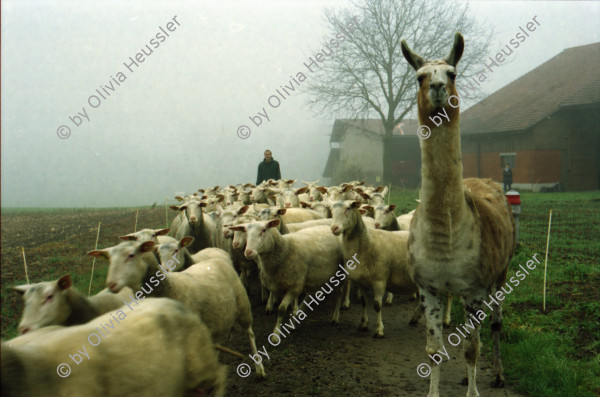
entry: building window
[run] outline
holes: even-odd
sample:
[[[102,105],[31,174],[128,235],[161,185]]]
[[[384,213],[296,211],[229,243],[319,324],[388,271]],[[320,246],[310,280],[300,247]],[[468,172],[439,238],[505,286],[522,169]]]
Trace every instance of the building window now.
[[[504,168],[507,163],[511,169],[515,168],[516,162],[516,153],[512,152],[514,153],[500,153],[500,168]]]

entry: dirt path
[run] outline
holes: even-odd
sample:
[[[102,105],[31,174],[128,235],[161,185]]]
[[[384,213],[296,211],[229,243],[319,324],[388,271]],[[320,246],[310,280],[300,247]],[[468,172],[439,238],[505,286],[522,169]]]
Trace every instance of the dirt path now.
[[[396,297],[393,306],[383,308],[385,339],[372,339],[376,319],[374,309],[369,309],[370,332],[361,332],[357,330],[361,314],[360,304],[354,302],[350,310],[341,312],[340,325],[332,326],[329,322],[334,307],[332,295],[312,312],[307,312],[307,318],[277,346],[272,346],[267,339],[275,324],[276,315],[264,315],[264,305],[252,294],[253,311],[255,320],[254,329],[259,350],[265,348],[271,358],[264,363],[268,379],[259,383],[253,375],[243,379],[235,373],[241,360],[225,355],[221,359],[229,365],[229,395],[260,395],[264,396],[283,395],[302,396],[307,395],[330,396],[426,396],[429,388],[429,379],[418,376],[416,369],[419,364],[428,361],[425,351],[425,329],[423,322],[414,328],[408,325],[414,303],[408,301],[408,297]],[[446,343],[450,360],[442,363],[440,389],[442,396],[465,396],[467,388],[459,383],[465,375],[464,362],[460,347],[453,347]],[[521,396],[508,388],[492,389],[489,385],[491,381],[491,364],[483,358],[478,365],[478,389],[482,397]],[[235,331],[228,345],[245,354],[250,352],[241,332]],[[252,364],[249,358],[243,361]]]

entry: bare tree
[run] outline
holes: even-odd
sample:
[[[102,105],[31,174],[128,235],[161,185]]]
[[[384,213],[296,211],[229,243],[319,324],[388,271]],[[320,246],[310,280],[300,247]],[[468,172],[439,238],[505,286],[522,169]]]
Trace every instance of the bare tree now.
[[[400,43],[403,38],[419,53],[427,59],[436,59],[445,56],[442,52],[452,47],[455,32],[461,32],[468,42],[458,72],[460,78],[470,78],[480,72],[492,37],[492,32],[477,23],[468,13],[468,4],[444,0],[353,0],[350,7],[339,10],[324,9],[324,18],[331,31],[327,37],[333,37],[356,16],[359,25],[320,67],[315,76],[311,76],[307,89],[310,97],[309,104],[316,113],[333,112],[337,117],[352,118],[365,118],[376,115],[380,118],[384,128],[383,137],[383,182],[388,183],[391,179],[391,137],[394,129],[416,105],[416,82],[412,68],[403,59]]]

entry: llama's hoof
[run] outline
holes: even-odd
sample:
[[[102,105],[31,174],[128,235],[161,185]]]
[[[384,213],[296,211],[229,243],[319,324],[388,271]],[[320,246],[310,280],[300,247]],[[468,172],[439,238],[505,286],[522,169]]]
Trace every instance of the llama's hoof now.
[[[343,305],[339,308],[342,310],[349,310],[350,306],[350,304],[346,305]]]
[[[496,375],[496,377],[491,383],[491,387],[494,388],[503,388],[505,385],[504,378],[500,375]]]
[[[334,319],[331,320],[331,325],[335,326],[339,325],[339,321]]]
[[[391,302],[386,302],[388,301],[384,302],[384,306],[392,306],[393,303]]]
[[[373,336],[374,339],[380,339],[384,338],[384,334],[382,333],[375,333]]]
[[[449,324],[443,323],[443,328],[447,329],[451,327],[451,325]]]
[[[418,320],[411,320],[409,323],[410,326],[414,326],[418,325]]]
[[[368,331],[368,323],[361,323],[358,328],[359,331]]]

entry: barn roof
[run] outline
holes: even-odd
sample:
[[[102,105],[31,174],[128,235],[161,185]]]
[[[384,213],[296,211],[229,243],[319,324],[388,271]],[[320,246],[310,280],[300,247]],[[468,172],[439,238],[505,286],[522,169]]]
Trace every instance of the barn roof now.
[[[461,114],[461,134],[467,134],[518,131],[526,130],[563,107],[572,106],[583,106],[600,102],[600,42],[587,45],[569,48],[489,96],[468,109]],[[460,93],[460,84],[456,85]]]

